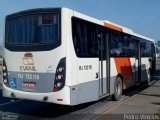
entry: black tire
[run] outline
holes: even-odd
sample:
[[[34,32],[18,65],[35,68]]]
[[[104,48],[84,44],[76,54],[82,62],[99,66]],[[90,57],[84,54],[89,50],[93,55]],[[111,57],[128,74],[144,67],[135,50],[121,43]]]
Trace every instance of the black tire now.
[[[121,99],[122,95],[122,80],[118,75],[115,80],[114,87],[114,97],[113,95],[114,100],[119,101],[117,100]]]

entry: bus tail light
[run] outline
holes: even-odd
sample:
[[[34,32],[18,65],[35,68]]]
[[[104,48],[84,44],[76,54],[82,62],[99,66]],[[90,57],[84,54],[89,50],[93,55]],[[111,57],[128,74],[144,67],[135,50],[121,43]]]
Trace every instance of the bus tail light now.
[[[9,84],[8,77],[7,68],[4,58],[3,61],[3,69],[2,67],[3,71],[3,82],[7,87]]]
[[[56,70],[55,78],[53,92],[55,92],[60,90],[64,87],[65,83],[66,69],[66,58],[62,58],[59,63]]]

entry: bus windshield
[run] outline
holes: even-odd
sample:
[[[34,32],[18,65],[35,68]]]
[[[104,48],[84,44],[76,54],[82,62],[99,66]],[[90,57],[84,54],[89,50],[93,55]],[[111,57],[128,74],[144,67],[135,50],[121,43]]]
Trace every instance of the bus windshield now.
[[[58,14],[54,13],[38,13],[40,14],[27,15],[16,17],[10,18],[7,22],[8,31],[7,38],[8,38],[7,40],[8,44],[16,44],[20,45],[31,44],[43,44],[56,43],[58,42],[59,32],[58,27],[59,25]]]

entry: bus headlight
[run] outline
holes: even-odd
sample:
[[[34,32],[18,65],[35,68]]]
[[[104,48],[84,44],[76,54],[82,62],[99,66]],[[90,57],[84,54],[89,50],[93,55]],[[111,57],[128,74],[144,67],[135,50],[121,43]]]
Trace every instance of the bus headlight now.
[[[62,58],[59,63],[56,70],[55,78],[53,92],[59,91],[60,90],[64,87],[65,83],[65,79],[66,69],[66,58]]]

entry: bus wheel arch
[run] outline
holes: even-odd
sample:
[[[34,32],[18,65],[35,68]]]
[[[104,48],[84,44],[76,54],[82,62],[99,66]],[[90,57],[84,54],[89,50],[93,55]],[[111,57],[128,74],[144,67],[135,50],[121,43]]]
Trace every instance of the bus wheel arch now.
[[[123,84],[123,75],[119,73],[117,76],[121,78],[122,82],[122,86]]]

